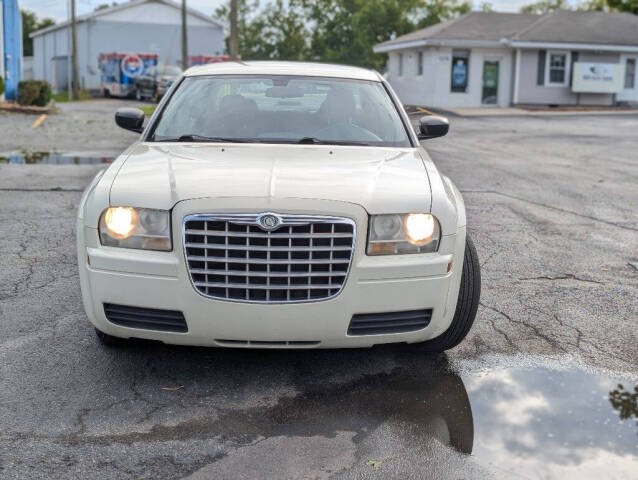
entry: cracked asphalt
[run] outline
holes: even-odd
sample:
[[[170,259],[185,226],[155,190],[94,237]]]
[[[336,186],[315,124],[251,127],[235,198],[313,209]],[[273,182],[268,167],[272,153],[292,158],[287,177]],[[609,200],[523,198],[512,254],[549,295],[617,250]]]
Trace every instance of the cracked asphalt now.
[[[392,347],[351,351],[245,351],[184,348],[142,343],[121,350],[101,347],[86,319],[80,297],[75,248],[75,214],[82,191],[100,166],[0,165],[0,478],[514,478],[489,462],[481,462],[486,419],[492,420],[485,408],[474,388],[486,372],[511,372],[522,364],[548,378],[565,365],[606,378],[638,380],[638,116],[537,117],[451,118],[451,134],[425,144],[441,171],[450,177],[463,192],[468,212],[468,225],[479,254],[483,279],[481,303],[475,325],[464,343],[444,356],[427,356]],[[32,116],[0,115],[0,130],[13,132],[0,140],[0,152],[28,149],[37,150],[118,152],[136,137],[112,126],[112,112],[121,102],[111,100],[61,106],[61,114],[46,120],[41,130],[31,130]],[[565,381],[549,382],[545,393],[558,404]],[[629,449],[628,471],[633,471],[637,451]],[[583,385],[589,377],[584,374],[573,382]],[[441,417],[447,427],[439,434]]]

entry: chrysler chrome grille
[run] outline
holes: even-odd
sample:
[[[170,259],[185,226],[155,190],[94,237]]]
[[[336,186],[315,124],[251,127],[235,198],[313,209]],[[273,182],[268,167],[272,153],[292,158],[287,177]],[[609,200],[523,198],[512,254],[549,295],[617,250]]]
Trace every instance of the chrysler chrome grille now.
[[[345,284],[354,250],[356,228],[353,220],[340,217],[264,214],[233,214],[189,215],[184,220],[183,238],[187,264],[191,280],[196,290],[203,295],[212,298],[237,301],[267,303],[288,303],[324,300],[338,295]]]

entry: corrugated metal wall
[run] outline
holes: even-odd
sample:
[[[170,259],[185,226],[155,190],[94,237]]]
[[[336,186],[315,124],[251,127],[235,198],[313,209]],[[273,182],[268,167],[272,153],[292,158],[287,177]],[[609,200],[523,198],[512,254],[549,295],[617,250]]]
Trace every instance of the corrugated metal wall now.
[[[100,74],[98,68],[98,57],[100,53],[122,52],[127,53],[156,53],[160,63],[180,65],[181,59],[181,27],[178,23],[174,25],[102,21],[98,19],[78,23],[78,67],[81,87],[89,89],[99,89]],[[59,85],[62,75],[55,68],[60,69],[68,54],[69,28],[64,28],[34,37],[34,78],[48,80],[56,91],[65,90],[67,85]],[[188,26],[188,45],[189,55],[220,54],[225,49],[222,28],[212,25],[208,27],[200,26]]]

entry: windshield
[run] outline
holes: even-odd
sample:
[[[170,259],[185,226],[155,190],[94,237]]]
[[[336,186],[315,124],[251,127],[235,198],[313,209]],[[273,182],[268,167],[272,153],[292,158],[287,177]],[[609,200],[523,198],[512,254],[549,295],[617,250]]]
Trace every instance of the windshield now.
[[[178,87],[153,127],[148,140],[155,141],[226,141],[272,143],[343,144],[402,147],[411,147],[406,130],[397,110],[381,82],[314,77],[272,76],[243,76],[207,76],[187,77]]]

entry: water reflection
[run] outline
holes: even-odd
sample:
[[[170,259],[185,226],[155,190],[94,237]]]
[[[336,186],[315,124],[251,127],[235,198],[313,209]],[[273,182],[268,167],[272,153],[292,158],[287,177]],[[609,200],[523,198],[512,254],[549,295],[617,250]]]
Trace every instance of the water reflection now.
[[[632,417],[636,419],[636,425],[638,428],[638,385],[634,386],[634,394],[627,390],[625,388],[622,384],[618,384],[617,388],[609,392],[609,400],[613,408],[618,412],[619,416],[622,420],[626,420],[632,418]]]
[[[636,396],[625,390],[611,379],[579,370],[556,370],[544,367],[530,368],[511,368],[464,376],[474,414],[476,433],[474,455],[479,462],[492,470],[536,478],[635,478],[638,471],[638,441],[634,424],[626,420],[635,415]]]

